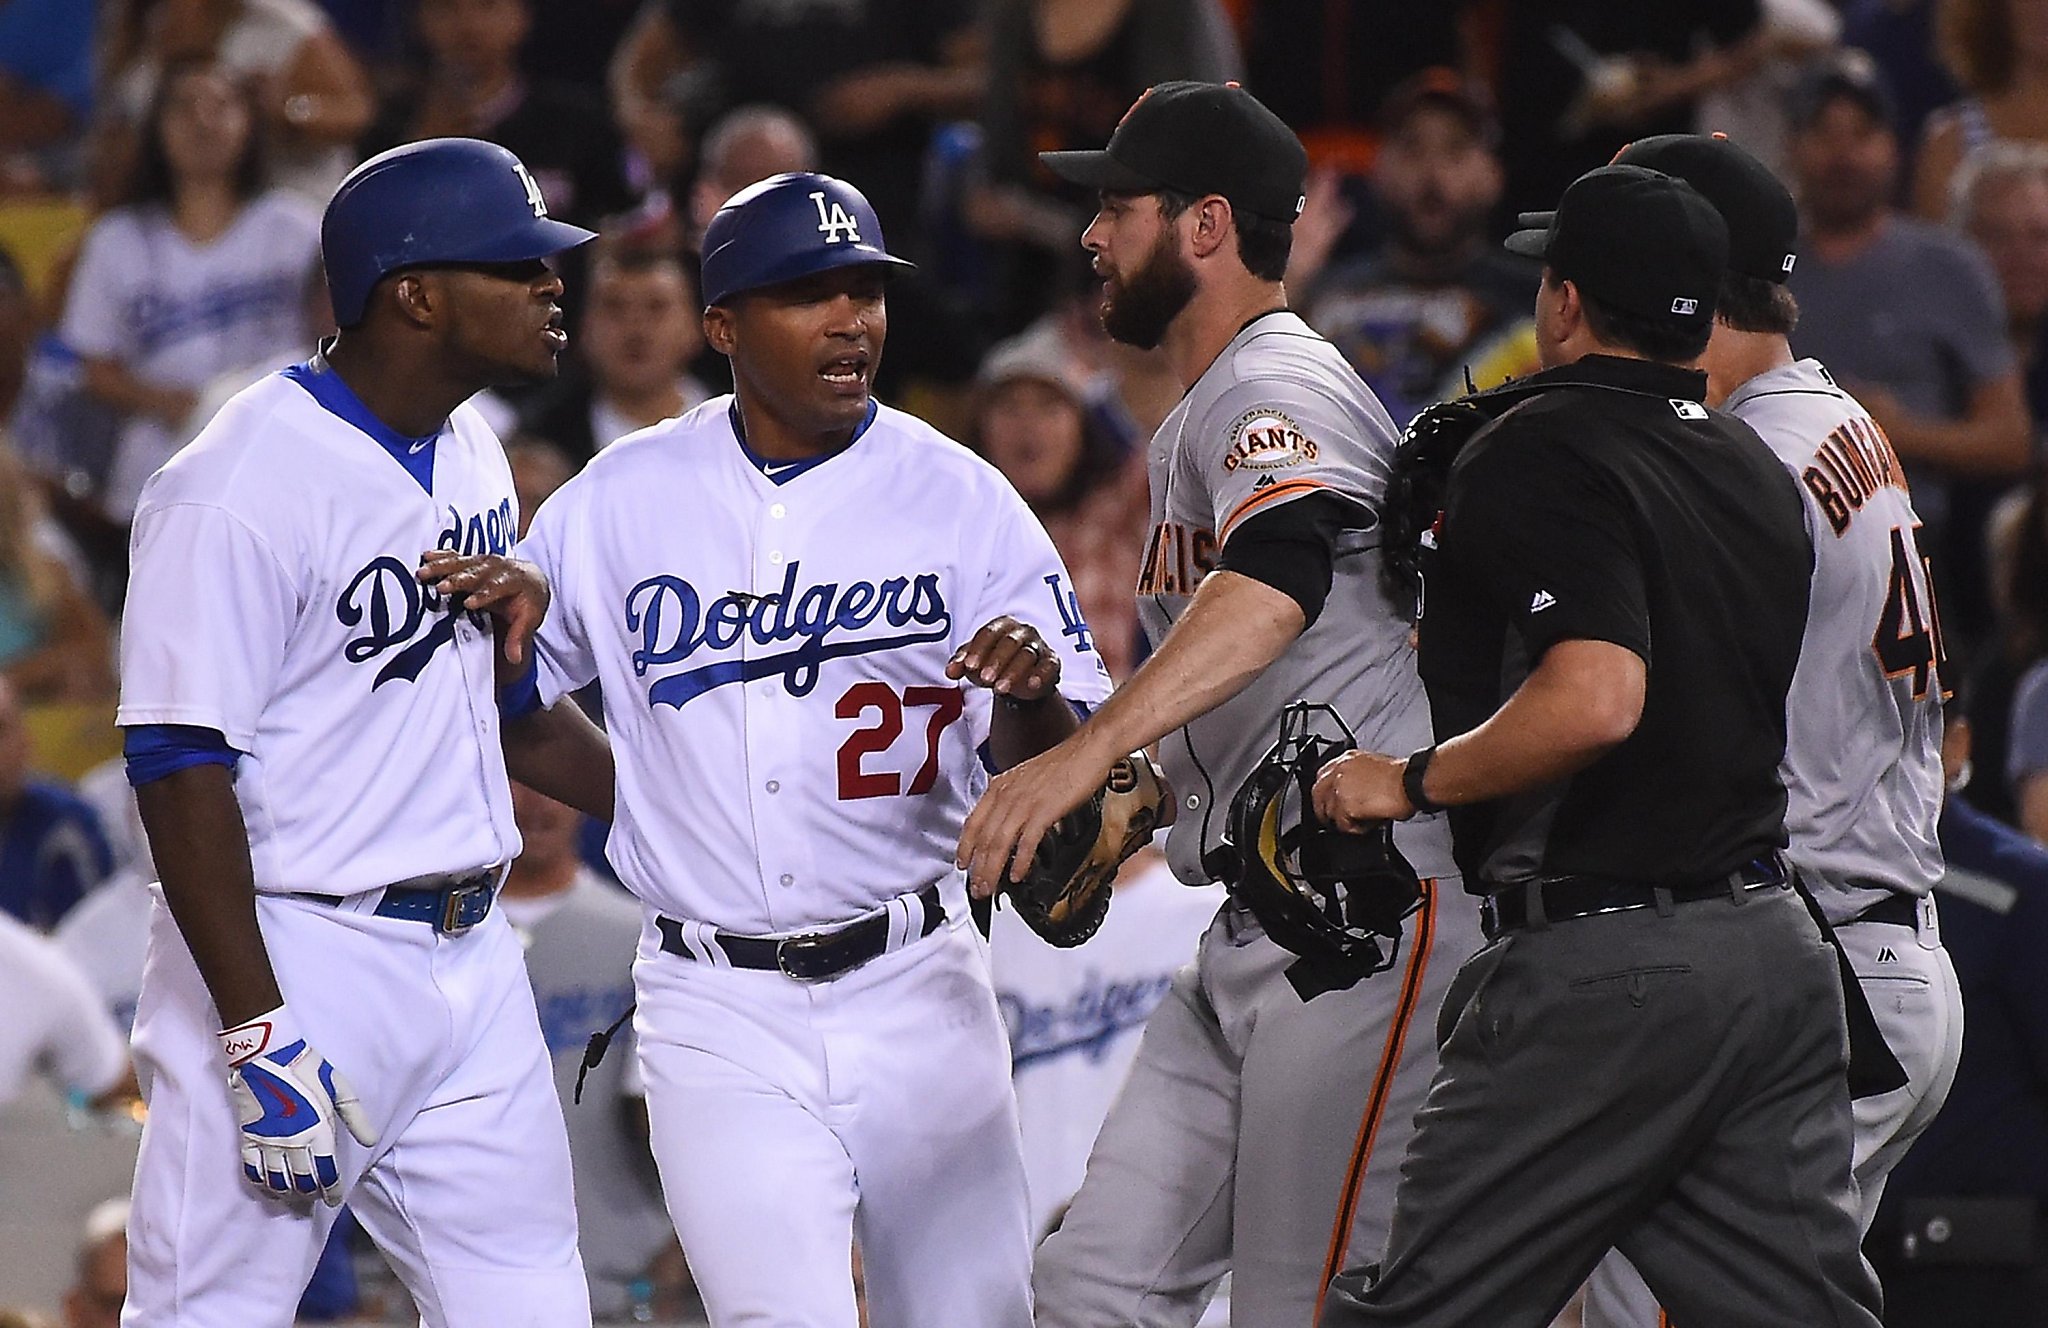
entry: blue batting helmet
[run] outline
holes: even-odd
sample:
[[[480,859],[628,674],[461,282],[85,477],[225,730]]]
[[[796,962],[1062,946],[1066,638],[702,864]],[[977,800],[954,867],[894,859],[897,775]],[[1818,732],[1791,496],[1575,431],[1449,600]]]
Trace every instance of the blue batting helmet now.
[[[371,290],[381,278],[403,268],[461,262],[517,262],[550,256],[596,238],[593,232],[549,218],[539,186],[517,157],[502,146],[474,139],[440,138],[404,145],[370,158],[346,176],[325,210],[320,233],[323,263],[337,325],[347,328],[362,320]]]
[[[880,263],[909,269],[915,265],[887,253],[877,215],[858,189],[836,178],[812,172],[775,175],[733,195],[712,218],[703,237],[701,279],[705,306],[721,304],[734,295],[846,266]]]

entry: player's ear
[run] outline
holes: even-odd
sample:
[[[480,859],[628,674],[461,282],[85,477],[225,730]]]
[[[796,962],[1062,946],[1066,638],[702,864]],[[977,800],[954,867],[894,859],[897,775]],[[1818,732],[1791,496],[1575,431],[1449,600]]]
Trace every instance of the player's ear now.
[[[424,328],[432,325],[439,303],[439,294],[428,272],[420,270],[402,272],[391,278],[388,298],[403,320],[415,326]]]
[[[702,329],[706,344],[717,353],[728,357],[732,355],[736,340],[732,312],[724,306],[714,305],[705,309],[702,320]]]
[[[1200,200],[1189,210],[1193,220],[1188,235],[1195,257],[1205,259],[1229,245],[1234,252],[1234,213],[1230,202],[1220,195],[1209,195]]]

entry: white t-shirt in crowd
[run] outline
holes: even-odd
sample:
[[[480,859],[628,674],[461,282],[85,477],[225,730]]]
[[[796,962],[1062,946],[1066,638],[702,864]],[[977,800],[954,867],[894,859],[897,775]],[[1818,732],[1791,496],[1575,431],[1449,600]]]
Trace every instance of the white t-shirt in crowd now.
[[[16,1098],[32,1073],[47,1072],[63,1089],[92,1098],[107,1092],[120,1082],[128,1066],[125,1039],[82,974],[55,942],[8,916],[0,915],[0,1008],[8,1013],[0,1022],[0,1106]]]
[[[1154,856],[1126,867],[1101,930],[1081,947],[1061,950],[1042,941],[1010,908],[998,909],[990,934],[994,985],[1010,1038],[1033,1233],[1042,1236],[1079,1187],[1096,1136],[1135,1059],[1143,1025],[1167,993],[1175,974],[1193,959],[1199,941],[1227,895],[1222,885],[1190,887],[1178,883],[1162,858]]]
[[[87,233],[60,325],[60,338],[79,355],[113,359],[145,382],[200,391],[221,374],[272,360],[281,347],[296,347],[309,341],[308,298],[319,259],[319,212],[300,198],[275,190],[251,200],[224,233],[202,245],[183,234],[162,207],[121,208],[106,215]],[[125,422],[102,499],[109,516],[130,517],[145,480],[176,451],[184,432],[159,420],[138,416]]]
[[[132,1028],[146,962],[153,898],[149,878],[140,867],[122,867],[93,889],[58,922],[52,937],[85,977],[124,1035]]]

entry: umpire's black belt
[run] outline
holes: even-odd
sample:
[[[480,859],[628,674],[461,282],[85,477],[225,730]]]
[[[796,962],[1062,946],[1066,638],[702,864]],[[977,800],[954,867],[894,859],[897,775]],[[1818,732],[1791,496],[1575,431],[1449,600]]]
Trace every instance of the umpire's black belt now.
[[[838,976],[878,957],[897,945],[932,934],[947,919],[936,883],[913,895],[901,896],[884,907],[838,928],[785,937],[751,937],[658,916],[656,920],[663,951],[696,961],[716,963],[719,954],[734,968],[779,971],[800,981],[821,981]],[[921,922],[915,922],[907,915],[911,908],[921,912]]]
[[[1790,877],[1776,857],[1754,861],[1719,879],[1664,887],[1591,876],[1557,876],[1495,886],[1481,902],[1481,918],[1484,933],[1490,940],[1506,932],[1592,916],[1728,897],[1752,890],[1787,886]]]

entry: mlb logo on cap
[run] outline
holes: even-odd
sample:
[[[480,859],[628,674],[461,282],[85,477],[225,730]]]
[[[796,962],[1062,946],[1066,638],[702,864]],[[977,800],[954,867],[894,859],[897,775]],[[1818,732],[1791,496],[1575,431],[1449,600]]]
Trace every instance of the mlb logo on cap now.
[[[1689,316],[1698,313],[1698,301],[1692,298],[1684,297],[1678,297],[1673,300],[1670,307],[1673,314]]]
[[[1788,253],[1783,257],[1780,269],[1781,272],[1789,274],[1794,268],[1796,260],[1796,254]]]

